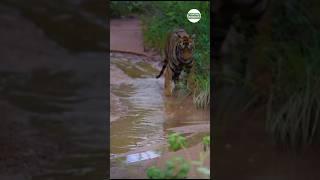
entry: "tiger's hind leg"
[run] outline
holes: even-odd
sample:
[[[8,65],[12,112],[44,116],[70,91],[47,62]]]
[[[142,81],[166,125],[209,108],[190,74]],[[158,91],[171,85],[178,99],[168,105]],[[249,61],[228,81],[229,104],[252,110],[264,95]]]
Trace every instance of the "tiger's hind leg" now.
[[[166,67],[164,74],[165,78],[164,87],[164,92],[165,96],[172,96],[174,87],[174,82],[173,84],[172,77],[173,73],[169,67],[167,65],[167,69]]]

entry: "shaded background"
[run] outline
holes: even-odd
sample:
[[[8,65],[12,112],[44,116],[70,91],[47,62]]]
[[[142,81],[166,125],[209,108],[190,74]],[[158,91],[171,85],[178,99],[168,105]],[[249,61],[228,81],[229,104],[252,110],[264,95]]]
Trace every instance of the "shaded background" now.
[[[218,179],[320,179],[319,166],[319,114],[320,110],[319,75],[319,2],[315,0],[307,1],[292,0],[276,1],[261,0],[255,1],[241,1],[230,0],[222,1],[216,0],[213,4],[213,44],[214,62],[213,67],[214,78],[213,132],[213,175]]]
[[[107,147],[109,108],[109,91],[107,87],[109,79],[107,54],[109,33],[107,18],[108,1],[98,0],[60,0],[56,1],[44,0],[36,0],[26,1],[16,0],[12,1],[2,0],[0,4],[0,52],[1,56],[0,77],[0,109],[1,113],[0,140],[0,179],[70,179],[74,178],[81,179],[102,179],[107,176],[107,167],[108,157]]]

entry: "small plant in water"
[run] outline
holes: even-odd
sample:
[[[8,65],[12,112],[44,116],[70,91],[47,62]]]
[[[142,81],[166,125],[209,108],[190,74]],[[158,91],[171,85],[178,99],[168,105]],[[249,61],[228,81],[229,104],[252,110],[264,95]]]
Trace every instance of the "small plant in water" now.
[[[154,166],[150,167],[147,171],[147,174],[150,179],[182,179],[186,178],[189,172],[190,168],[190,164],[182,157],[176,157],[166,162],[166,166],[164,170],[162,170]]]
[[[204,175],[206,178],[210,178],[210,168],[203,166],[204,162],[207,158],[210,152],[206,151],[210,148],[210,136],[205,136],[202,140],[203,148],[204,146],[204,151],[200,152],[200,156],[198,161],[193,161],[189,162],[182,157],[176,157],[171,159],[166,162],[166,166],[162,171],[160,168],[153,166],[147,169],[147,175],[149,179],[182,179],[187,178],[189,172],[193,164],[194,165],[198,166],[197,168],[197,172]],[[178,133],[173,133],[169,135],[168,139],[169,149],[173,151],[177,151],[181,149],[185,151],[185,150],[187,143],[186,138],[181,135]]]
[[[174,134],[170,134],[168,138],[169,149],[175,151],[176,151],[182,148],[186,147],[187,143],[186,145],[186,138],[182,136],[178,133],[172,133]]]
[[[206,136],[204,137],[203,138],[202,142],[204,146],[204,151],[208,151],[206,150],[210,148],[210,136]]]

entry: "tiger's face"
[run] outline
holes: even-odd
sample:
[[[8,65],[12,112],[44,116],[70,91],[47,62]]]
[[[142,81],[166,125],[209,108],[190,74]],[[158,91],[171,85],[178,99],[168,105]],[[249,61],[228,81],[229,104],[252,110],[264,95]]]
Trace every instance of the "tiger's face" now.
[[[190,36],[187,34],[182,35],[184,36],[179,36],[178,41],[178,47],[181,53],[181,55],[180,53],[182,59],[187,61],[188,60],[192,58],[193,51],[194,47],[194,39],[195,35]]]

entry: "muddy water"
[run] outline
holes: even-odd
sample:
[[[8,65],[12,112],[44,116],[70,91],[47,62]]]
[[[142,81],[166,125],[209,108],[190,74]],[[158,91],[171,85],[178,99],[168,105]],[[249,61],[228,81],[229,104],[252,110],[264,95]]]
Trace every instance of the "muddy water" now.
[[[150,61],[145,61],[142,57],[126,54],[113,53],[110,60],[111,64],[110,98],[111,102],[111,123],[110,127],[111,141],[111,178],[125,177],[124,175],[118,176],[116,171],[112,171],[112,169],[123,168],[127,169],[122,172],[128,176],[133,175],[134,169],[138,169],[139,164],[143,164],[147,160],[160,158],[165,152],[166,135],[170,132],[179,132],[187,136],[190,145],[195,144],[200,142],[202,137],[209,134],[209,112],[195,109],[190,98],[179,98],[175,97],[169,98],[163,96],[163,78],[157,79],[155,77],[159,71],[158,66]],[[133,172],[127,170],[132,168]],[[141,169],[142,173],[146,173]]]

